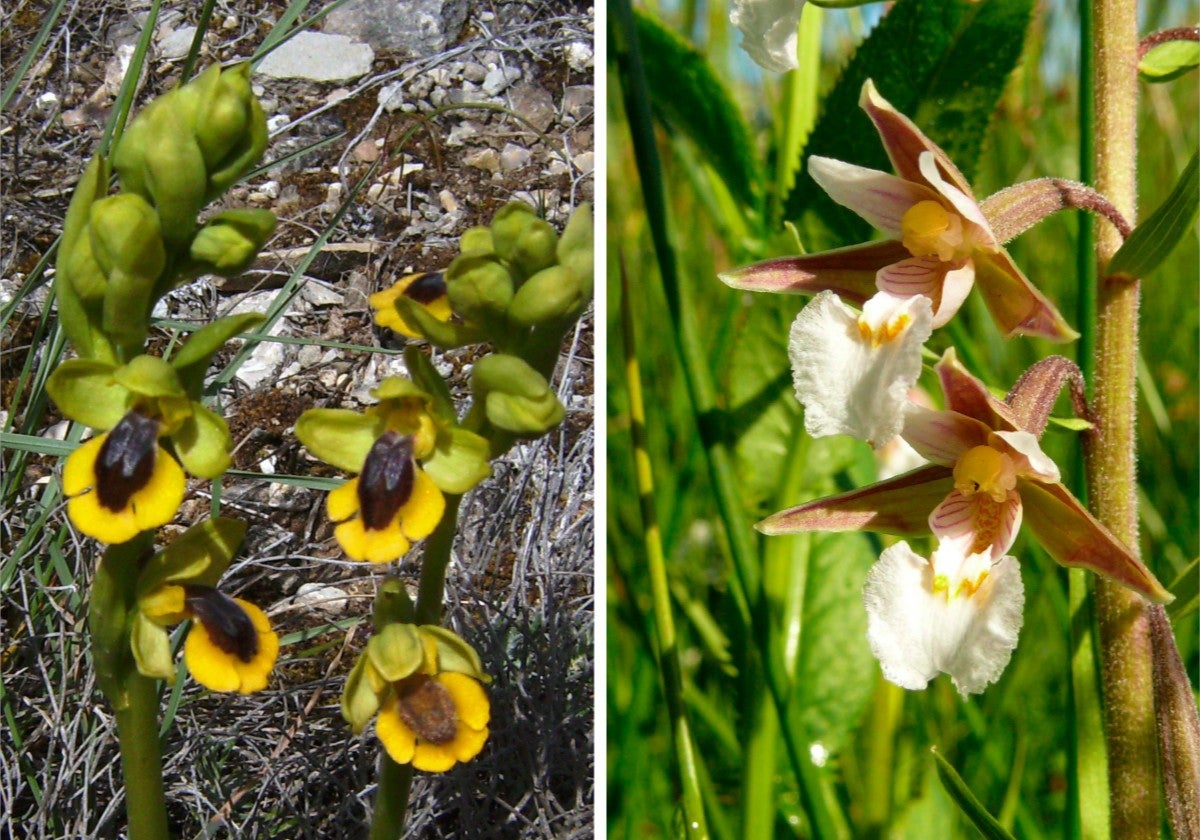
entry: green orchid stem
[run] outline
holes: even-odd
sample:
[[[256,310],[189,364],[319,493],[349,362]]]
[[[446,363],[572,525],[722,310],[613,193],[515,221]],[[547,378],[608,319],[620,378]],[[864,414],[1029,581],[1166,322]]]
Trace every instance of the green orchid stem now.
[[[446,499],[446,509],[437,527],[426,542],[419,585],[415,616],[416,624],[441,624],[445,578],[457,525],[457,514],[462,496],[448,495]],[[414,772],[411,765],[399,765],[384,751],[380,757],[380,769],[370,836],[371,840],[397,840],[402,836],[407,803]]]
[[[146,532],[125,544],[109,546],[98,569],[91,590],[89,613],[92,651],[99,685],[115,711],[124,782],[130,840],[168,840],[168,833],[158,726],[159,701],[156,681],[142,676],[137,670],[130,645],[131,617],[137,613],[136,586],[142,558],[153,549],[153,532]]]
[[[370,840],[397,840],[402,837],[407,803],[414,774],[412,766],[397,764],[384,750],[380,757],[380,767],[374,815],[369,836]]]
[[[1101,664],[1110,783],[1111,835],[1122,838],[1158,838],[1160,829],[1159,787],[1147,604],[1138,594],[1099,577],[1095,585],[1096,611],[1101,647]],[[1094,400],[1094,431],[1089,437],[1086,454],[1089,499],[1096,516],[1130,548],[1138,546],[1135,447],[1135,389],[1138,336],[1139,283],[1107,277],[1106,267],[1122,241],[1111,225],[1100,224],[1095,233],[1098,274]],[[1135,0],[1098,0],[1094,5],[1094,101],[1095,186],[1127,219],[1136,219],[1136,129],[1138,38]]]

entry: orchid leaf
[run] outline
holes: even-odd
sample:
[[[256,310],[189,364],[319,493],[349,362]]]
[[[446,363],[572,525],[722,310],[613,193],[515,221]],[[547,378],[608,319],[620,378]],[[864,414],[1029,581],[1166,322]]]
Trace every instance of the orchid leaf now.
[[[1144,277],[1162,263],[1183,237],[1190,232],[1200,199],[1200,168],[1198,162],[1199,154],[1193,154],[1170,195],[1150,216],[1137,226],[1112,258],[1108,270],[1109,275],[1124,275],[1137,278]]]
[[[759,158],[751,141],[749,132],[729,93],[703,54],[677,35],[646,15],[638,14],[636,18],[637,32],[651,104],[656,117],[673,131],[685,135],[697,145],[737,200],[749,206],[756,205],[762,177],[757,164]]]
[[[963,779],[938,751],[935,747],[931,751],[935,760],[939,777],[946,790],[964,814],[981,834],[987,840],[1015,840],[1012,835],[993,817],[979,801]]]

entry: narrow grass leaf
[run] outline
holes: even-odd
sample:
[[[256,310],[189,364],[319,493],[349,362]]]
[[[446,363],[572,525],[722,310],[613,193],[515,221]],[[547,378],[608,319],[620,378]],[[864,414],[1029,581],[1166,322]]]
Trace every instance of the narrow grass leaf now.
[[[1167,199],[1150,216],[1137,226],[1112,258],[1108,270],[1109,275],[1123,275],[1131,277],[1144,277],[1161,264],[1184,236],[1191,232],[1200,199],[1200,152],[1193,155]]]
[[[935,759],[938,775],[945,789],[963,813],[987,840],[1016,840],[1013,836],[986,810],[956,771],[940,754],[935,747],[930,750]]]
[[[6,110],[16,91],[28,72],[31,66],[38,57],[58,23],[58,19],[66,3],[66,0],[56,0],[53,6],[44,13],[43,22],[20,62],[12,72],[11,76],[0,94],[0,111]]]
[[[757,155],[742,117],[725,87],[704,56],[684,40],[650,17],[639,13],[636,17],[637,35],[642,45],[641,51],[653,112],[667,127],[689,137],[705,154],[735,197],[747,205],[756,205],[761,179]]]
[[[1177,623],[1197,612],[1200,601],[1200,558],[1196,558],[1181,572],[1171,584],[1169,590],[1177,599],[1166,607],[1168,615],[1173,623]]]

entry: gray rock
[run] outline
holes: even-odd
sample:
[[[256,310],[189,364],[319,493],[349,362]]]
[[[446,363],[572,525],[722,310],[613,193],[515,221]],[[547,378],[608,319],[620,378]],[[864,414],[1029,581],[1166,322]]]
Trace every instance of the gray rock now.
[[[563,94],[562,106],[565,116],[576,122],[589,111],[594,110],[594,85],[575,85],[566,87]]]
[[[298,78],[321,82],[330,82],[356,79],[370,72],[375,53],[369,45],[355,42],[348,36],[305,31],[300,33],[267,56],[255,70],[255,74],[278,79]]]
[[[463,79],[477,84],[483,82],[487,75],[487,68],[480,64],[472,62],[464,65],[461,74]]]
[[[507,143],[500,155],[500,160],[501,168],[505,171],[511,171],[523,168],[531,162],[532,155],[529,149],[523,148],[511,143]]]
[[[457,39],[467,16],[467,0],[352,0],[331,13],[326,19],[323,27],[326,32],[350,35],[379,49],[401,50],[418,57],[433,55],[445,49]]]
[[[514,86],[510,92],[511,108],[520,115],[538,130],[544,132],[553,124],[556,114],[555,106],[550,93],[540,86],[528,82]]]
[[[158,43],[160,57],[166,60],[175,60],[184,58],[188,52],[197,30],[196,26],[185,26],[174,30],[162,37]]]
[[[493,149],[489,148],[485,148],[464,156],[463,161],[466,165],[478,168],[493,173],[499,171],[501,164],[500,155]]]
[[[489,96],[495,96],[502,92],[521,77],[520,68],[495,66],[489,70],[481,85],[484,92]]]

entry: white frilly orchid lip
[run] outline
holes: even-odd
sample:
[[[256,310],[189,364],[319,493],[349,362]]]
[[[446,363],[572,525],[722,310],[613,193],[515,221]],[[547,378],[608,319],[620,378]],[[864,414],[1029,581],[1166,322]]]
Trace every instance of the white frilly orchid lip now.
[[[1042,408],[1032,411],[1027,398],[1045,385],[1039,376],[1024,376],[1005,403],[994,398],[983,384],[961,367],[950,349],[936,367],[945,399],[945,411],[931,411],[914,407],[906,415],[902,437],[931,464],[868,487],[808,503],[774,514],[758,524],[759,531],[769,534],[821,531],[866,530],[908,537],[936,534],[940,547],[962,556],[981,555],[995,564],[1011,546],[1022,522],[1056,563],[1091,570],[1124,585],[1155,602],[1166,603],[1174,598],[1134,553],[1097,521],[1061,482],[1058,469],[1041,450],[1034,430],[1040,433],[1053,400],[1041,400]]]
[[[861,314],[848,307],[831,291],[819,293],[797,316],[790,331],[789,352],[797,397],[805,407],[805,428],[814,437],[836,434],[849,434],[879,447],[889,442],[902,430],[908,393],[921,371],[921,347],[930,335],[932,314],[929,301],[922,297],[899,298],[882,291],[866,302]]]
[[[1054,306],[1029,282],[997,239],[967,181],[944,152],[879,94],[870,79],[863,86],[860,104],[874,124],[897,174],[893,175],[817,155],[809,159],[809,173],[830,196],[886,234],[889,239],[814,254],[768,260],[721,275],[721,280],[735,289],[811,295],[829,289],[852,303],[863,303],[878,290],[902,297],[921,295],[933,302],[933,328],[943,326],[959,309],[972,287],[977,287],[1000,330],[1007,337],[1022,334],[1064,343],[1078,337]]]
[[[781,73],[798,68],[797,47],[797,33],[804,0],[735,0],[733,9],[730,14],[730,21],[742,32],[743,38],[741,46],[755,62],[768,71]]]
[[[868,618],[868,641],[886,679],[906,689],[921,690],[939,673],[948,673],[962,696],[980,692],[998,679],[1015,649],[1023,618],[1024,590],[1016,558],[1006,555],[995,561],[980,554],[964,555],[943,543],[928,560],[914,552],[905,541],[887,548],[868,573],[862,594]]]

